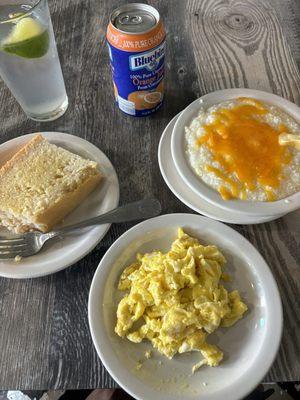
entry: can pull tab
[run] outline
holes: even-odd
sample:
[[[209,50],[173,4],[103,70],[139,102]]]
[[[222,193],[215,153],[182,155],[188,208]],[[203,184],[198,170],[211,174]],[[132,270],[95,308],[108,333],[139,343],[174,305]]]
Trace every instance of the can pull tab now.
[[[122,25],[137,25],[142,23],[143,21],[142,17],[140,16],[136,16],[124,15],[119,19],[119,23]]]

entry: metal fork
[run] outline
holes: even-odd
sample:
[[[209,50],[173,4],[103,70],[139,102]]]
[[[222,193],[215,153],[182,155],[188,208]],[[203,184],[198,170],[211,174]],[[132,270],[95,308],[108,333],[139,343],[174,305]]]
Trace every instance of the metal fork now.
[[[0,259],[20,258],[31,256],[39,252],[45,243],[47,241],[55,237],[64,235],[81,228],[110,223],[118,223],[153,217],[160,214],[161,210],[160,202],[156,199],[147,199],[135,202],[116,208],[111,211],[96,217],[47,233],[33,232],[27,233],[23,235],[10,237],[0,237]]]

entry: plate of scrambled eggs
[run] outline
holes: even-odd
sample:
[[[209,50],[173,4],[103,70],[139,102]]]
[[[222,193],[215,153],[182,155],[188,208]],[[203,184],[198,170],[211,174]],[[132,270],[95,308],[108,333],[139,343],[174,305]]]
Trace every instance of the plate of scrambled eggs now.
[[[250,243],[235,231],[219,222],[194,214],[169,214],[145,221],[129,230],[113,244],[101,261],[93,279],[89,300],[89,323],[94,344],[103,363],[114,379],[135,398],[143,400],[164,399],[188,399],[217,400],[221,396],[233,400],[241,399],[259,383],[272,364],[280,343],[282,328],[282,312],[280,298],[275,281],[266,263]]]

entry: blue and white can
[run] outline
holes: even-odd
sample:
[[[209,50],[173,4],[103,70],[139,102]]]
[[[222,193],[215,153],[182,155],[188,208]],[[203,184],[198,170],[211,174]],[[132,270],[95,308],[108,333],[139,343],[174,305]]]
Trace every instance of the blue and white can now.
[[[135,116],[145,116],[151,114],[160,108],[162,104],[164,95],[164,72],[166,37],[165,30],[157,10],[149,5],[145,4],[132,3],[118,8],[111,14],[110,21],[107,31],[107,39],[116,101],[120,109],[127,114]]]

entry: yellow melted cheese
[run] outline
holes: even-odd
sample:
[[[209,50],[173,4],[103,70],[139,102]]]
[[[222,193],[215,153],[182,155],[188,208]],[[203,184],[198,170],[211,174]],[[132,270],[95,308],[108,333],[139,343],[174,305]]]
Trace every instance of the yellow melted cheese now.
[[[273,190],[278,188],[282,179],[282,168],[291,161],[291,154],[288,148],[279,144],[279,135],[284,132],[288,132],[288,128],[282,124],[276,129],[260,118],[269,112],[260,101],[248,98],[238,98],[239,104],[232,108],[220,108],[214,112],[214,121],[204,126],[204,134],[196,141],[199,146],[206,145],[213,155],[213,159],[219,163],[221,170],[207,165],[207,169],[214,173],[230,186],[230,191],[223,184],[218,190],[225,201],[234,198],[243,198],[245,189],[254,190],[258,184],[265,188],[268,201],[277,200]],[[240,183],[237,183],[230,179],[226,178],[227,173],[234,173]]]

